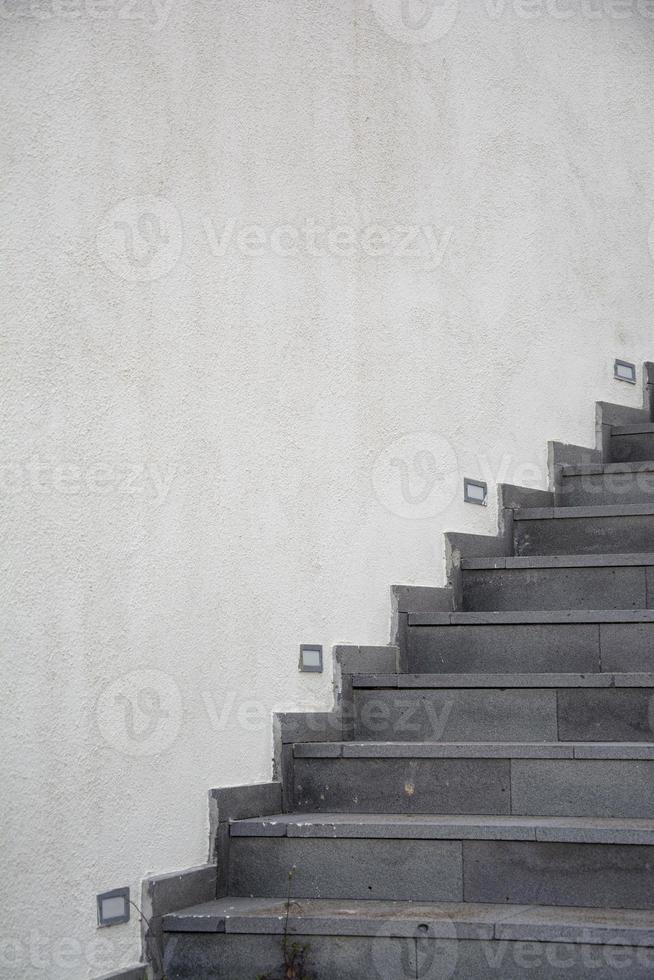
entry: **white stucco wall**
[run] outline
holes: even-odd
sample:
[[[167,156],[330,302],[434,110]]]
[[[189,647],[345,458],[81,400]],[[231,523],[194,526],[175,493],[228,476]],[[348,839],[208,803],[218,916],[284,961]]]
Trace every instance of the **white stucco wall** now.
[[[442,530],[495,531],[495,513],[460,501],[462,475],[544,486],[547,439],[593,444],[593,401],[602,398],[640,405],[640,391],[611,380],[614,357],[641,362],[654,354],[654,263],[647,243],[654,212],[654,3],[623,0],[445,1],[419,26],[403,26],[396,0],[137,0],[0,0],[2,369],[0,455],[3,832],[1,976],[82,980],[139,959],[138,923],[96,932],[94,898],[99,891],[129,883],[137,898],[142,877],[199,863],[207,857],[207,788],[271,778],[271,712],[331,704],[331,663],[322,677],[297,674],[299,642],[388,642],[391,583],[443,584]],[[151,718],[153,688],[167,716]],[[410,231],[413,255],[397,247]]]

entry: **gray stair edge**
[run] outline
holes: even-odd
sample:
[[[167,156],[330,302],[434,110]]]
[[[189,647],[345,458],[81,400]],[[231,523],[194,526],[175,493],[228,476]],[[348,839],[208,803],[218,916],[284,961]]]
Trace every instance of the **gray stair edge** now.
[[[390,689],[396,690],[455,689],[491,690],[502,689],[572,689],[576,688],[613,689],[654,688],[654,673],[638,672],[554,673],[429,673],[389,674],[374,674],[352,675],[352,688],[359,690]]]
[[[544,520],[557,520],[590,519],[594,520],[608,518],[648,516],[654,515],[654,504],[622,504],[567,506],[563,506],[539,508],[522,508],[514,511],[513,520],[517,522]]]
[[[635,423],[617,426],[612,426],[611,436],[622,437],[632,435],[654,434],[654,423],[650,422],[648,423]]]
[[[259,934],[283,935],[287,926],[289,935],[380,936],[380,925],[384,926],[382,940],[390,936],[413,937],[418,925],[429,923],[429,938],[466,939],[482,941],[499,940],[582,943],[597,945],[654,946],[654,920],[652,915],[637,910],[569,908],[509,905],[484,905],[469,903],[441,903],[435,904],[396,902],[292,900],[287,921],[285,899],[251,899],[217,901],[188,908],[166,917],[164,925],[167,933],[180,932],[251,935]]]
[[[654,461],[642,460],[641,461],[581,464],[565,464],[561,466],[559,474],[562,479],[569,478],[577,478],[585,476],[606,476],[626,474],[635,474],[654,472]]]
[[[546,570],[564,568],[638,567],[654,565],[654,553],[635,553],[617,554],[560,555],[556,556],[520,556],[477,559],[473,558],[462,560],[461,567],[463,572],[478,570]],[[416,609],[411,612],[423,612],[430,611]],[[435,612],[438,607],[431,607]]]
[[[408,626],[435,626],[521,625],[525,626],[558,624],[569,625],[579,624],[654,623],[654,610],[598,610],[571,609],[567,610],[532,610],[411,614],[408,621]]]
[[[654,743],[582,742],[455,742],[386,742],[369,740],[365,741],[346,741],[339,743],[301,743],[293,747],[293,756],[297,759],[397,759],[506,759],[529,760],[555,759],[573,761],[610,760],[654,762]]]
[[[654,846],[654,821],[601,818],[570,817],[442,815],[350,814],[342,813],[323,813],[279,814],[265,818],[237,821],[230,825],[231,837],[342,839],[452,840],[529,841],[539,843],[602,844]]]

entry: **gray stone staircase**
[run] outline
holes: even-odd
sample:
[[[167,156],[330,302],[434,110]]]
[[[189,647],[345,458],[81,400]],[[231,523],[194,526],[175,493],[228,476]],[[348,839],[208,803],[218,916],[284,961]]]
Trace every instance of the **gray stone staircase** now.
[[[449,585],[443,589],[401,587],[394,590],[395,643],[384,648],[336,648],[338,701],[333,713],[276,716],[277,784],[214,792],[215,898],[161,916],[165,974],[168,980],[255,980],[260,977],[311,980],[517,980],[549,978],[650,980],[654,975],[654,426],[651,411],[654,369],[645,365],[645,409],[598,404],[596,449],[550,444],[552,484],[548,492],[500,486],[500,527],[497,537],[448,534]],[[284,972],[284,937],[306,947],[304,972]]]

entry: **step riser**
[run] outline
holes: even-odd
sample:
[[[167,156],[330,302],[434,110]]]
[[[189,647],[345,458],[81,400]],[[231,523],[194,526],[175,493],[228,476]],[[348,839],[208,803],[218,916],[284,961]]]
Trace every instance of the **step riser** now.
[[[654,553],[654,515],[629,515],[627,516],[559,518],[550,519],[516,520],[514,524],[514,540],[515,554],[521,556],[548,555]]]
[[[351,839],[236,837],[230,841],[230,896],[279,897],[287,890],[289,870],[295,867],[291,894],[294,899],[336,899],[384,901],[459,902],[591,907],[654,908],[654,891],[650,886],[654,867],[654,846],[642,846],[518,841]]]
[[[441,759],[343,758],[339,759],[294,759],[294,807],[301,812],[484,814],[488,815],[620,817],[654,819],[654,761],[591,759]]]
[[[651,949],[635,947],[497,940],[394,938],[390,923],[380,922],[378,937],[294,935],[293,941],[307,946],[306,969],[313,980],[452,980],[614,980],[618,975],[630,980],[651,980],[654,962]],[[165,962],[167,980],[243,980],[269,975],[275,978],[282,976],[281,937],[268,935],[172,934],[167,936]]]
[[[464,886],[465,900],[499,904],[503,902],[588,907],[611,907],[653,909],[654,893],[651,886],[654,869],[654,848],[604,845],[581,845],[472,841],[464,843]]]
[[[654,688],[564,688],[560,689],[466,690],[359,690],[354,693],[354,740],[452,742],[467,741],[534,742],[578,741],[654,742]]]
[[[464,611],[591,609],[640,609],[651,608],[654,601],[654,567],[614,566],[604,567],[525,569],[488,569],[464,570],[462,574]]]
[[[654,433],[636,433],[628,435],[612,435],[610,442],[611,462],[633,462],[654,460]]]
[[[654,623],[636,624],[590,624],[489,625],[409,627],[407,639],[407,668],[410,673],[529,672],[654,671]]]
[[[648,471],[640,473],[592,474],[569,476],[562,476],[557,494],[557,505],[562,506],[593,506],[635,504],[654,504],[654,472]]]
[[[299,898],[367,900],[457,902],[463,901],[463,880],[462,847],[460,841],[419,841],[367,839],[237,838],[230,840],[230,895],[239,896],[276,897],[287,892],[289,871],[295,866],[291,896]]]

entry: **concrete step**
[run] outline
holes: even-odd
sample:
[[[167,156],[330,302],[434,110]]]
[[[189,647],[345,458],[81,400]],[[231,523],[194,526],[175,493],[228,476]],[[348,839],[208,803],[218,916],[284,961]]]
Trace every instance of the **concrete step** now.
[[[614,426],[611,431],[610,444],[610,459],[614,462],[622,462],[649,461],[654,460],[654,424],[649,423],[631,424],[624,426]]]
[[[654,931],[651,912],[639,910],[567,908],[513,904],[439,903],[314,900],[293,901],[289,907],[283,898],[238,898],[228,897],[165,916],[165,969],[168,980],[236,980],[283,976],[283,934],[306,949],[305,970],[314,980],[400,980],[411,977],[426,980],[546,980],[615,980],[616,975],[635,980],[650,980],[654,969]]]
[[[293,808],[299,812],[420,813],[607,817],[611,818],[654,819],[654,745],[643,743],[553,743],[336,742],[297,744],[294,748],[293,773]]]
[[[462,559],[461,566],[463,608],[467,611],[594,609],[645,609],[654,604],[654,554],[632,555],[609,554],[580,556],[538,556],[479,559]]]
[[[560,468],[556,498],[557,506],[588,506],[650,503],[654,502],[654,462],[650,461],[578,465],[565,465]]]
[[[572,674],[509,675],[501,674],[358,675],[353,678],[352,715],[352,736],[358,740],[452,742],[460,739],[469,741],[597,741],[654,742],[654,674],[627,674],[598,673],[586,675]]]
[[[640,504],[586,507],[521,508],[513,511],[513,531],[514,551],[516,555],[542,555],[654,553],[654,505]]]
[[[283,815],[231,824],[229,891],[230,895],[276,897],[287,887],[289,871],[293,868],[292,893],[295,898],[361,899],[403,901],[508,901],[528,904],[576,905],[593,907],[654,908],[651,874],[654,869],[654,822],[648,821],[568,820],[430,816],[416,818],[347,814]]]
[[[230,837],[282,837],[356,839],[376,838],[410,840],[481,840],[592,844],[609,844],[654,846],[654,820],[571,817],[462,815],[424,814],[420,815],[360,813],[304,813],[282,813],[263,817],[235,820],[230,825]]]
[[[499,611],[408,614],[405,665],[409,672],[421,673],[438,672],[443,673],[580,672],[654,672],[654,610],[523,610],[519,611]]]

